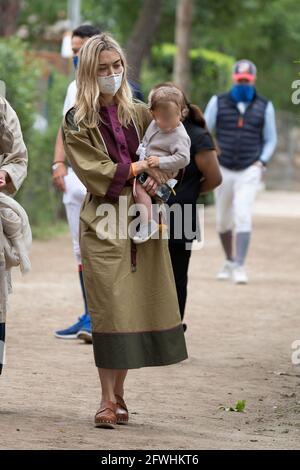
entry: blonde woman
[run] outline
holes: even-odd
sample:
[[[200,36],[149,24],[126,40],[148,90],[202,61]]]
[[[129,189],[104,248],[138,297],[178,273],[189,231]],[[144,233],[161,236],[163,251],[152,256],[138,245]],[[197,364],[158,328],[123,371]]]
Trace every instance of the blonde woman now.
[[[63,127],[65,151],[74,171],[88,190],[81,210],[80,221],[80,243],[88,305],[91,314],[94,355],[100,378],[102,393],[100,407],[95,416],[95,426],[113,428],[116,424],[127,423],[129,418],[127,407],[124,400],[124,383],[128,370],[142,367],[167,365],[177,363],[187,358],[186,346],[179,311],[167,240],[154,238],[146,244],[136,247],[129,238],[127,228],[133,218],[127,217],[128,209],[134,202],[132,194],[132,179],[144,171],[149,175],[143,187],[153,196],[158,184],[165,183],[170,175],[159,169],[150,169],[146,161],[137,161],[136,150],[151,120],[151,116],[145,105],[139,102],[134,102],[127,79],[127,66],[124,54],[118,43],[110,35],[102,34],[90,38],[80,51],[78,72],[76,105],[66,115]],[[115,233],[107,237],[102,224],[105,218],[101,209],[104,203],[115,210]]]

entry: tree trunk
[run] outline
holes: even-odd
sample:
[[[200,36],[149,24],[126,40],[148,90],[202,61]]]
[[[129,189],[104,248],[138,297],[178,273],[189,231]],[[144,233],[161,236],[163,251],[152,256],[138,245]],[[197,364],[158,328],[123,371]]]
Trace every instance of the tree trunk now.
[[[0,0],[0,36],[9,36],[15,34],[17,27],[17,21],[21,3],[20,0]]]
[[[158,26],[161,16],[161,8],[164,0],[145,0],[141,9],[136,23],[131,36],[127,44],[127,57],[130,70],[129,71],[129,75],[132,80],[138,82],[140,78],[141,67],[143,59],[148,55],[151,47],[153,36]]]
[[[177,48],[177,52],[174,59],[173,81],[178,86],[186,93],[188,94],[190,78],[190,63],[189,54],[192,18],[192,8],[193,0],[178,0],[176,14],[176,20],[175,41]]]

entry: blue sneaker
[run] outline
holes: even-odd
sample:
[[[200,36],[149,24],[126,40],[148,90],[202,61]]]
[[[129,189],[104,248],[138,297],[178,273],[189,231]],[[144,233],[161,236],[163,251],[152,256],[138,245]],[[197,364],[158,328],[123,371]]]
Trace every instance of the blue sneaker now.
[[[93,343],[92,342],[92,338],[91,323],[90,316],[87,316],[80,330],[79,330],[77,334],[77,338],[82,340],[89,344]]]
[[[77,339],[77,335],[79,331],[83,328],[84,328],[88,321],[90,324],[90,319],[89,314],[83,314],[80,318],[79,316],[78,322],[71,326],[63,330],[56,331],[55,333],[55,337],[62,339]]]

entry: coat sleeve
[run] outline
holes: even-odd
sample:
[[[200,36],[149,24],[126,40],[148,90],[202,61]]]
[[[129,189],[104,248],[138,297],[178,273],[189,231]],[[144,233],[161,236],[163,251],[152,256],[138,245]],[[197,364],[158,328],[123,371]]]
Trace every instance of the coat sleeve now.
[[[74,171],[89,192],[97,196],[105,197],[113,202],[117,202],[120,194],[126,183],[130,170],[130,163],[114,163],[108,154],[96,146],[92,139],[90,130],[84,126],[77,127],[74,123],[74,109],[71,109],[66,116],[63,125],[63,140],[66,155]]]
[[[1,154],[4,153],[10,152],[12,148],[13,142],[13,134],[7,123],[7,104],[5,100],[0,97],[0,150]]]
[[[28,156],[26,147],[24,143],[21,128],[18,117],[13,109],[6,100],[5,102],[5,107],[2,108],[2,116],[1,125],[2,127],[0,133],[1,136],[0,141],[0,152],[2,162],[0,166],[0,169],[7,172],[11,180],[6,186],[5,191],[11,194],[15,194],[26,177],[27,173]]]

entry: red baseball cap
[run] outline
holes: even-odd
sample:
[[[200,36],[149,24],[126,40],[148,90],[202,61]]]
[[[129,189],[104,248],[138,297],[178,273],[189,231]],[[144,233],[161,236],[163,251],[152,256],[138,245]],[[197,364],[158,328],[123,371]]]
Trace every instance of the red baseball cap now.
[[[233,74],[232,76],[234,80],[246,79],[251,81],[256,79],[256,67],[254,63],[246,59],[244,59],[237,62],[236,62],[233,68]]]

